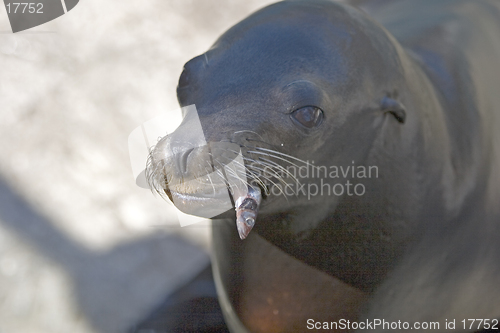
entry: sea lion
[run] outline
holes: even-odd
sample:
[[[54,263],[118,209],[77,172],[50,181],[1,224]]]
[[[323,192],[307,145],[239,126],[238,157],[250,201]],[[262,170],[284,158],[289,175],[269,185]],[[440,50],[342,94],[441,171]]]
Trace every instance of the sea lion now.
[[[355,1],[361,7],[325,0],[283,1],[258,11],[224,33],[207,52],[187,63],[179,80],[178,99],[181,106],[196,105],[197,117],[188,112],[178,130],[160,141],[149,159],[148,178],[155,188],[175,200],[179,210],[210,206],[218,201],[206,193],[231,193],[234,203],[247,194],[236,196],[225,179],[222,167],[234,159],[224,154],[243,156],[244,181],[250,192],[262,195],[262,203],[251,202],[254,230],[242,229],[247,240],[241,241],[233,224],[214,223],[214,267],[220,300],[230,329],[236,332],[304,332],[309,323],[381,319],[390,322],[438,322],[442,331],[452,330],[448,323],[454,321],[456,330],[474,330],[460,321],[472,318],[491,319],[500,318],[500,204],[500,95],[496,91],[500,85],[500,3],[490,0]],[[199,119],[203,132],[203,144],[192,138],[193,118]],[[328,327],[330,331],[345,331],[349,329]],[[389,329],[379,325],[373,332]],[[206,177],[213,172],[220,177]]]

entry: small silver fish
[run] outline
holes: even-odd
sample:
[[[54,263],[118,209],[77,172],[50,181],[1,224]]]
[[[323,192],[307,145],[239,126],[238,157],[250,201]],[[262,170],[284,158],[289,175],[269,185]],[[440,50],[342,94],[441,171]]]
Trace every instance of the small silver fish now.
[[[252,229],[255,224],[260,204],[262,200],[261,191],[258,186],[249,186],[246,194],[238,197],[235,201],[236,219],[236,224],[239,235],[242,240],[246,238]]]

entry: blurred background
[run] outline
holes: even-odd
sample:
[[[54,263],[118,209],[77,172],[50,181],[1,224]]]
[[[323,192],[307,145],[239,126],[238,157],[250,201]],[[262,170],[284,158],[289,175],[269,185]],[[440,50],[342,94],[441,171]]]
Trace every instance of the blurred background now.
[[[220,34],[252,12],[274,1],[270,0],[220,0],[213,2],[197,0],[110,1],[82,0],[73,10],[53,21],[20,33],[12,34],[4,5],[0,10],[0,333],[102,333],[125,332],[149,315],[170,295],[203,270],[209,264],[210,232],[208,223],[201,223],[181,228],[170,205],[150,192],[135,185],[129,160],[127,138],[131,131],[142,123],[164,112],[178,108],[175,90],[184,62],[207,50]]]

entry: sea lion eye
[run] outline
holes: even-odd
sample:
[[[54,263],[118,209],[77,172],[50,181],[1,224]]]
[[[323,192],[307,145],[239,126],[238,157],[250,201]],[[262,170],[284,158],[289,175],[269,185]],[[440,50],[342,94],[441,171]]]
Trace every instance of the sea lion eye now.
[[[317,107],[311,106],[307,106],[296,110],[290,115],[293,121],[306,128],[309,129],[316,127],[320,125],[323,119],[323,111]]]

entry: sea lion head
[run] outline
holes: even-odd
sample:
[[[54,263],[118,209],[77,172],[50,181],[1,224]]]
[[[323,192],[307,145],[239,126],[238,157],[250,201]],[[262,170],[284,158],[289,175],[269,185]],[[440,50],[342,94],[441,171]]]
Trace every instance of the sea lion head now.
[[[316,196],[304,202],[303,195],[297,194],[298,184],[309,181],[297,173],[291,174],[291,169],[306,166],[367,164],[375,146],[380,147],[377,142],[390,141],[384,143],[387,150],[400,149],[396,143],[409,140],[401,137],[412,131],[403,131],[402,127],[412,127],[412,121],[404,106],[406,78],[398,46],[384,29],[360,12],[342,5],[324,1],[286,1],[269,6],[250,16],[224,33],[207,52],[186,62],[176,91],[181,107],[196,106],[185,113],[183,122],[176,131],[160,140],[151,154],[148,167],[148,178],[155,189],[174,200],[178,208],[186,212],[198,211],[219,205],[218,198],[228,194],[228,185],[222,168],[241,154],[245,165],[239,163],[247,185],[257,186],[262,193],[263,201],[260,214],[272,214],[307,207],[318,215],[310,220],[319,221],[336,207],[340,197],[330,196]],[[307,225],[292,227],[297,233],[311,226]],[[293,195],[274,195],[280,192]]]

